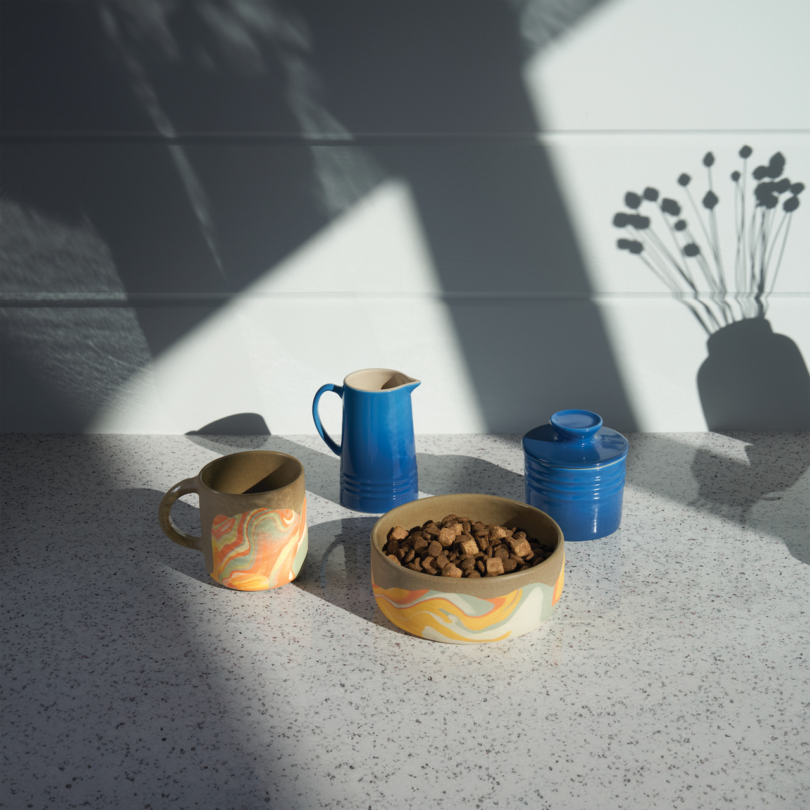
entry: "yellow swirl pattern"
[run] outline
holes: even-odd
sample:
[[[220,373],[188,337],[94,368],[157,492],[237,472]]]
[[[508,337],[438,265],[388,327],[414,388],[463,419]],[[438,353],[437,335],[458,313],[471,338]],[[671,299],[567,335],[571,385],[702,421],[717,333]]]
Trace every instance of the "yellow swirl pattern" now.
[[[493,642],[517,636],[535,628],[551,614],[553,588],[541,583],[534,583],[501,597],[483,599],[464,594],[446,593],[430,590],[409,591],[397,588],[383,589],[373,584],[375,598],[382,612],[393,624],[416,636],[452,643],[470,643]]]
[[[296,577],[303,558],[297,555],[307,538],[306,515],[306,500],[301,515],[290,509],[273,510],[262,508],[231,516],[217,515],[212,522],[213,578],[225,586],[244,591],[266,590],[284,585]]]

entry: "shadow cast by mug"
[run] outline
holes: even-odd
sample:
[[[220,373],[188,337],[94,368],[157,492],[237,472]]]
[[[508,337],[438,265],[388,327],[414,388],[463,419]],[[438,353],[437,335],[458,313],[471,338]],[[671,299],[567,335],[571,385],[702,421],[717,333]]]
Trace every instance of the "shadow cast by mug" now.
[[[140,538],[142,543],[142,551],[178,573],[218,590],[227,590],[208,575],[201,552],[179,546],[163,534],[158,521],[158,509],[164,493],[148,488],[135,489],[113,490],[108,493],[108,501],[118,513],[129,515],[128,529],[131,534]],[[200,536],[200,520],[198,507],[179,499],[173,505],[171,515],[178,528],[193,536]],[[183,497],[196,498],[191,495]]]

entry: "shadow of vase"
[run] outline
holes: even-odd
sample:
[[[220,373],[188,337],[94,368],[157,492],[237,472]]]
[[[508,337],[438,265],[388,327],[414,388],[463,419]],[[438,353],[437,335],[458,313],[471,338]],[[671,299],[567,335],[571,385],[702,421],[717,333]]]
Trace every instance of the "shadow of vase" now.
[[[699,370],[697,380],[699,394],[708,429],[714,432],[776,430],[804,431],[810,429],[810,376],[799,348],[789,337],[773,332],[770,322],[764,318],[752,318],[729,324],[710,336],[707,342],[708,356]]]

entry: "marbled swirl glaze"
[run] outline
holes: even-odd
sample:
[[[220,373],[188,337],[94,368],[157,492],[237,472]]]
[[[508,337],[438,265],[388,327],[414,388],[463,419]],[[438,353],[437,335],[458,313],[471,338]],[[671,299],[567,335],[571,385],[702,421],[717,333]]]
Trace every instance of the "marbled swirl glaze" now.
[[[290,509],[273,510],[262,508],[232,516],[218,515],[214,518],[211,531],[213,551],[213,578],[224,586],[244,591],[255,591],[275,588],[294,580],[305,556],[307,543],[306,504],[305,499],[301,515]]]
[[[383,614],[394,624],[409,633],[431,640],[462,644],[500,641],[518,636],[533,630],[549,617],[562,592],[564,574],[562,570],[554,588],[542,583],[534,583],[499,597],[484,599],[464,594],[443,592],[435,590],[406,590],[398,588],[382,589],[372,582],[375,599]]]

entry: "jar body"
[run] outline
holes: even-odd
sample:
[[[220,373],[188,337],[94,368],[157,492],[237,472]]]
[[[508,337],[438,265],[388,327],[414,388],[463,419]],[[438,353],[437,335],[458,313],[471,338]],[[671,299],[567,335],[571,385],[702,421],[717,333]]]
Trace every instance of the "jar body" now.
[[[597,539],[611,534],[620,528],[626,465],[626,456],[607,464],[588,468],[572,468],[556,467],[540,461],[528,453],[524,453],[524,465],[525,499],[528,504],[549,514],[561,527],[566,541],[580,541]]]

